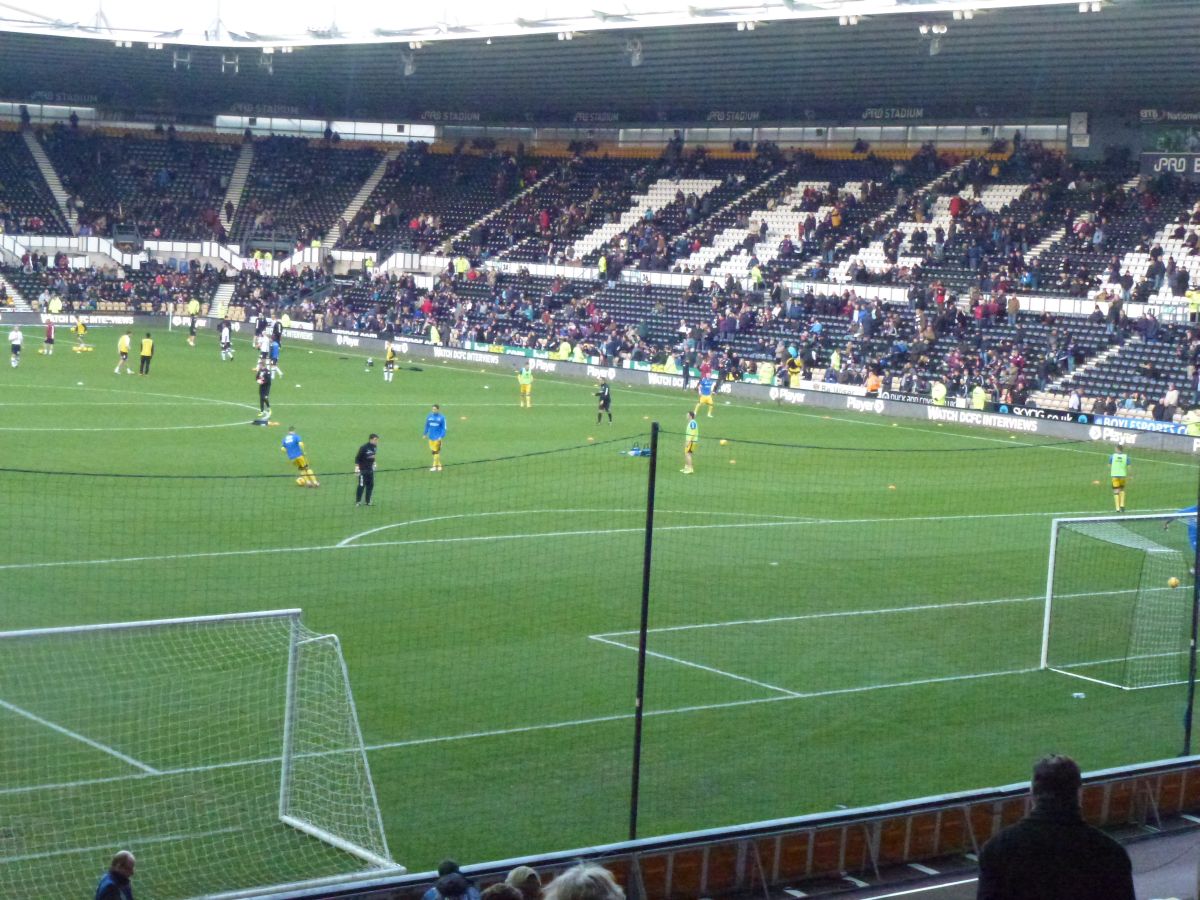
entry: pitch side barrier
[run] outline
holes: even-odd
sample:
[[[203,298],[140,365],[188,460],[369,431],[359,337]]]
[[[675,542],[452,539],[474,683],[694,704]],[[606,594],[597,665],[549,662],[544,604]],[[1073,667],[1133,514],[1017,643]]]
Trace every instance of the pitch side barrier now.
[[[890,891],[929,883],[931,874],[963,883],[975,879],[977,853],[992,835],[1026,815],[1031,803],[1028,782],[825,813],[639,839],[464,866],[462,871],[481,888],[502,880],[515,866],[528,866],[538,871],[543,884],[582,859],[610,868],[630,897],[653,900],[687,897],[739,897],[773,894],[780,888],[805,888],[805,881]],[[1189,757],[1086,773],[1080,803],[1085,819],[1128,844],[1195,827],[1194,813],[1200,809],[1200,757]],[[419,900],[438,878],[435,871],[388,877],[342,889],[330,888],[266,895],[260,900]]]
[[[885,391],[869,397],[863,387],[806,381],[788,388],[748,382],[722,382],[718,388],[720,396],[819,409],[845,411],[884,418],[906,419],[1004,432],[1015,437],[1038,436],[1112,444],[1123,443],[1128,447],[1200,455],[1200,436],[1188,436],[1183,425],[1153,420],[1065,413],[1052,410],[991,404],[989,409],[973,410],[960,398],[948,398],[945,406],[934,405],[928,397]],[[529,358],[536,372],[592,380],[603,377],[618,385],[684,389],[684,377],[643,364],[600,365],[598,361],[578,362],[550,358],[546,353],[495,345],[468,345],[460,347],[437,346],[422,339],[401,337],[394,341],[397,354],[405,358],[467,363],[499,369]],[[385,341],[375,334],[343,330],[315,331],[311,323],[293,322],[284,331],[285,339],[382,355]],[[88,326],[161,326],[163,315],[106,313],[80,316]],[[40,326],[48,317],[60,324],[71,324],[73,316],[6,312],[0,322]],[[197,329],[215,329],[217,319],[197,318]],[[188,317],[172,316],[170,327],[186,327]],[[246,323],[232,323],[236,333],[246,329]]]

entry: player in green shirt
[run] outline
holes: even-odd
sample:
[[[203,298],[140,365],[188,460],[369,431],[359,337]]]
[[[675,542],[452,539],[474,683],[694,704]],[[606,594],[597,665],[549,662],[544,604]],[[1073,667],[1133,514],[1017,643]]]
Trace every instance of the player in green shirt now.
[[[685,467],[680,471],[684,474],[691,474],[694,472],[693,463],[693,455],[697,445],[699,436],[695,411],[689,411],[685,435]]]
[[[1125,509],[1125,490],[1129,459],[1128,455],[1124,451],[1123,444],[1118,444],[1114,453],[1109,456],[1110,473],[1116,511],[1122,513]]]
[[[528,362],[525,366],[517,370],[517,377],[520,388],[519,400],[521,408],[531,408],[532,404],[531,392],[533,380],[532,364]]]

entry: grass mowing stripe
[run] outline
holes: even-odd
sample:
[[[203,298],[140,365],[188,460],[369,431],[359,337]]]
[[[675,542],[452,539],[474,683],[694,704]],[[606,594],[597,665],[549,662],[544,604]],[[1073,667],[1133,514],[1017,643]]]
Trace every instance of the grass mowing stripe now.
[[[448,543],[503,541],[551,537],[596,536],[644,531],[644,526],[627,528],[602,529],[415,539],[361,543],[345,543],[382,529],[375,529],[351,536],[336,544],[295,547],[264,548],[123,557],[86,560],[74,560],[0,564],[0,571],[11,570],[82,566],[245,556],[260,554],[276,554]],[[1075,512],[1025,512],[1021,513],[975,514],[940,516],[840,519],[785,519],[781,521],[693,525],[655,526],[657,531],[678,531],[812,525],[854,525],[876,523],[928,522],[1023,517],[1060,517],[1080,514]],[[462,517],[506,514],[510,513],[470,513]],[[432,517],[421,521],[435,521],[442,517]]]

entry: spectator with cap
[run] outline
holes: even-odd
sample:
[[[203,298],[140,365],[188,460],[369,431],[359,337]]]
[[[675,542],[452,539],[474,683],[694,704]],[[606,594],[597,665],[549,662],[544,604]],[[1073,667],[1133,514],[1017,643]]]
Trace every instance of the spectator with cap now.
[[[980,852],[977,900],[1135,900],[1130,857],[1119,843],[1084,821],[1080,807],[1081,774],[1078,764],[1068,756],[1052,755],[1040,759],[1033,768],[1032,789],[1033,808],[1025,818],[991,838]]]
[[[438,878],[434,886],[428,889],[421,900],[447,900],[447,898],[462,898],[462,900],[480,900],[481,896],[479,889],[462,873],[457,862],[452,859],[445,859],[438,866]]]

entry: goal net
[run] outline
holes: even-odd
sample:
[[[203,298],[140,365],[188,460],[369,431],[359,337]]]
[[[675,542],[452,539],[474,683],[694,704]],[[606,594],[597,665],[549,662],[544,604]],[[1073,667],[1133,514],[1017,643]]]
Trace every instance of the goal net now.
[[[1122,689],[1150,688],[1187,681],[1193,592],[1195,513],[1168,515],[1141,515],[1054,519],[1052,529],[1041,661],[1041,667]]]
[[[298,609],[274,612],[0,633],[0,893],[29,896],[89,896],[114,851],[127,848],[137,856],[136,893],[157,898],[250,897],[297,885],[352,881],[401,870],[390,857],[338,639],[313,633],[301,625]]]

